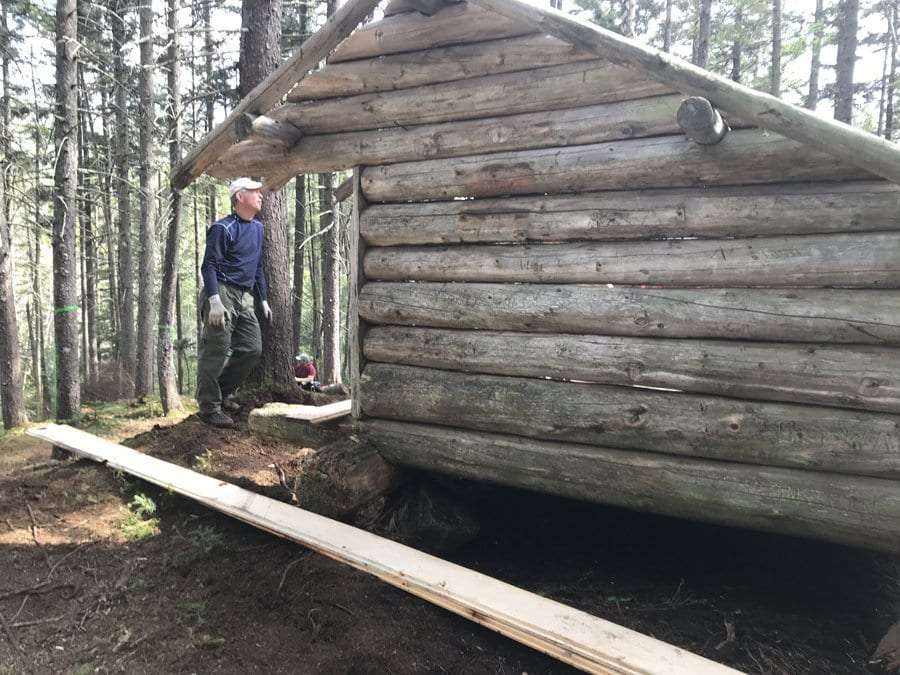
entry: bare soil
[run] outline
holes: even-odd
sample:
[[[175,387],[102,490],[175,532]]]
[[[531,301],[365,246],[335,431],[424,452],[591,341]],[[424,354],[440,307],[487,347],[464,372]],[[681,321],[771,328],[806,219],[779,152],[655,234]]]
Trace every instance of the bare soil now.
[[[0,616],[0,672],[137,673],[566,673],[566,666],[360,573],[175,496],[86,461],[49,464],[49,447],[21,435],[0,441]],[[900,615],[900,561],[850,548],[629,512],[516,491],[465,485],[459,490],[481,515],[481,535],[446,558],[752,673],[866,673],[877,644]],[[290,498],[281,476],[290,476],[304,449],[260,441],[247,433],[245,416],[235,431],[217,431],[190,417],[161,427],[156,419],[133,424],[118,433],[132,447],[283,499]],[[150,498],[156,513],[141,510]]]

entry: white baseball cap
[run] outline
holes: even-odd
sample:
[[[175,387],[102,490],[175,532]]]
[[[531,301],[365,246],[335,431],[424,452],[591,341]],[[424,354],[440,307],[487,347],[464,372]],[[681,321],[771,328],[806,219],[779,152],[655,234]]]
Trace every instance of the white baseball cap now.
[[[245,190],[254,190],[262,188],[263,184],[248,177],[240,177],[231,182],[229,187],[230,195],[233,196],[238,192]]]

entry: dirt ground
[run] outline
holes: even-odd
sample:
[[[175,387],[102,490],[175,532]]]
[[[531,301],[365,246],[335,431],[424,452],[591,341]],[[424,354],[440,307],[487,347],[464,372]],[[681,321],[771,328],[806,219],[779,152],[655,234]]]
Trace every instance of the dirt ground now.
[[[175,496],[85,461],[50,464],[48,446],[18,434],[0,441],[0,673],[212,673],[565,673],[568,667],[360,573]],[[502,489],[466,491],[482,518],[478,539],[444,557],[751,673],[865,673],[878,640],[900,616],[900,562],[863,551],[795,539],[699,524]],[[236,431],[216,431],[189,417],[177,422],[143,418],[105,432],[130,446],[287,500],[280,474],[289,476],[303,449],[260,441],[248,434],[244,417]]]

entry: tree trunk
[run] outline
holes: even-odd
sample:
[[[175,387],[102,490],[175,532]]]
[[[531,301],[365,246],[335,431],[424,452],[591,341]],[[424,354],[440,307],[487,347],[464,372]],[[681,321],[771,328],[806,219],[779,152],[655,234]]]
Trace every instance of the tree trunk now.
[[[782,44],[782,0],[772,0],[772,51],[770,71],[770,93],[777,97],[781,95],[781,66]]]
[[[214,46],[212,38],[211,15],[211,3],[203,1],[200,5],[204,32],[204,62],[205,84],[207,91],[205,97],[205,129],[207,133],[211,132],[214,126],[215,88],[213,82],[213,62]],[[208,227],[217,220],[216,185],[210,184],[207,189],[206,198],[206,221]],[[204,238],[199,236],[199,230],[195,227],[195,276],[198,289],[202,288],[203,284],[200,274],[201,256],[200,251]],[[201,309],[198,305],[196,313],[196,341],[199,346],[202,331]]]
[[[272,321],[261,320],[263,352],[259,370],[259,381],[264,386],[289,391],[296,389],[293,371],[293,333],[291,287],[290,252],[287,239],[286,218],[282,192],[276,191],[266,194],[258,219],[264,224],[265,234],[263,265],[268,285],[268,302],[272,311]],[[242,26],[240,60],[240,86],[242,95],[246,95],[276,69],[279,63],[282,23],[282,0],[245,0],[242,4]]]
[[[320,187],[319,192],[320,213],[319,228],[322,233],[322,276],[323,344],[320,380],[327,383],[339,383],[341,378],[340,327],[340,284],[339,221],[335,213],[336,206],[332,194],[332,183],[333,173],[319,174]]]
[[[294,240],[293,276],[293,344],[298,350],[301,343],[303,293],[304,287],[304,243],[306,236],[306,175],[301,175],[296,178],[295,187]]]
[[[740,27],[743,21],[743,6],[738,6],[735,10],[735,36],[732,45],[731,55],[732,67],[730,78],[736,82],[740,82],[742,73],[742,47]]]
[[[834,118],[848,124],[852,123],[854,88],[854,71],[856,56],[858,22],[859,0],[843,0],[840,6],[838,25],[837,53],[835,91],[835,103]]]
[[[162,273],[158,335],[157,363],[161,404],[165,415],[182,408],[173,354],[173,335],[175,331],[178,266],[180,258],[182,208],[182,192],[173,188],[170,197],[170,210]],[[168,40],[168,138],[170,170],[174,170],[181,158],[181,104],[180,100],[178,19],[176,0],[168,0],[167,12]]]
[[[898,8],[897,3],[892,3],[888,17],[889,25],[890,54],[889,61],[889,72],[887,82],[884,127],[884,137],[888,140],[893,140],[894,118],[894,101],[896,80],[897,52]]]
[[[672,44],[672,12],[674,0],[666,0],[665,9],[665,17],[663,39],[663,51],[668,53],[671,52]]]
[[[57,420],[75,419],[80,412],[78,297],[78,283],[76,269],[75,215],[77,210],[76,199],[78,163],[77,143],[78,129],[76,53],[78,49],[76,0],[58,0],[56,14],[56,102],[54,134],[56,165],[54,177],[53,264],[54,296],[54,318],[57,360],[56,378],[57,384]]]
[[[119,327],[117,351],[118,355],[118,376],[121,395],[127,397],[134,395],[134,377],[136,365],[136,342],[134,320],[134,277],[132,247],[131,204],[129,169],[131,165],[129,119],[127,112],[126,89],[129,78],[124,59],[126,37],[124,16],[129,5],[128,0],[116,0],[115,11],[109,12],[113,43],[113,59],[115,111],[115,173],[118,214],[118,289]]]
[[[109,295],[109,312],[111,339],[114,352],[111,356],[118,362],[118,342],[120,314],[115,252],[116,248],[114,232],[113,211],[112,201],[113,197],[113,176],[115,169],[112,136],[110,132],[110,121],[108,116],[109,102],[109,94],[104,86],[101,90],[102,98],[102,113],[103,141],[106,151],[103,181],[103,187],[104,197],[103,206],[106,246],[108,287]]]
[[[622,30],[623,34],[627,37],[635,38],[636,6],[636,0],[624,0],[624,12]]]
[[[79,171],[79,186],[81,193],[79,215],[81,227],[82,246],[83,326],[85,348],[83,352],[84,369],[88,376],[87,380],[89,385],[95,384],[98,377],[99,364],[97,340],[97,270],[96,243],[94,233],[94,206],[90,176],[91,171]],[[88,153],[87,104],[83,75],[79,72],[79,87],[81,94],[81,110],[85,111],[79,117],[79,152],[80,160],[79,165],[87,169],[93,168]]]
[[[805,107],[812,110],[816,108],[819,98],[819,77],[821,62],[821,49],[823,41],[824,29],[824,13],[823,0],[816,0],[816,7],[814,17],[812,46],[811,63],[808,92],[805,103]]]
[[[156,234],[155,226],[156,212],[156,183],[151,164],[154,141],[154,93],[153,70],[155,66],[153,51],[153,9],[149,3],[140,6],[140,74],[139,78],[140,124],[140,235],[141,248],[139,266],[138,313],[138,331],[135,374],[135,395],[139,400],[151,393],[153,381],[154,334],[157,323],[156,301],[159,291],[154,283]]]
[[[178,346],[176,350],[177,378],[177,387],[179,396],[184,394],[184,343],[182,313],[182,288],[179,274],[176,281],[176,334]]]
[[[0,171],[0,230],[0,387],[2,387],[2,415],[4,427],[9,428],[20,425],[27,421],[25,409],[22,374],[12,274],[11,241],[10,231],[6,219],[5,171]],[[5,135],[7,129],[3,128],[0,132]]]
[[[310,288],[313,301],[313,312],[311,346],[316,362],[321,365],[322,341],[321,336],[322,332],[321,287],[321,268],[317,249],[322,237],[318,237],[308,243],[310,278]]]
[[[695,64],[705,69],[708,64],[709,46],[711,26],[711,12],[712,0],[700,0],[697,27],[697,33],[694,39],[692,61]]]

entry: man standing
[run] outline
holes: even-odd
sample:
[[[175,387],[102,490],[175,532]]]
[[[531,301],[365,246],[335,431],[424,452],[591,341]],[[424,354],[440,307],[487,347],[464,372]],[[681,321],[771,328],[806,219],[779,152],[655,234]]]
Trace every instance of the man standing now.
[[[232,214],[214,223],[207,233],[205,254],[201,268],[203,287],[199,300],[203,321],[203,328],[198,353],[198,392],[199,418],[214,427],[229,428],[234,426],[233,420],[222,411],[223,404],[258,362],[262,347],[260,328],[254,310],[254,291],[260,301],[263,313],[267,321],[271,319],[262,260],[264,235],[263,226],[255,217],[262,206],[261,183],[244,177],[234,180],[230,186]]]

